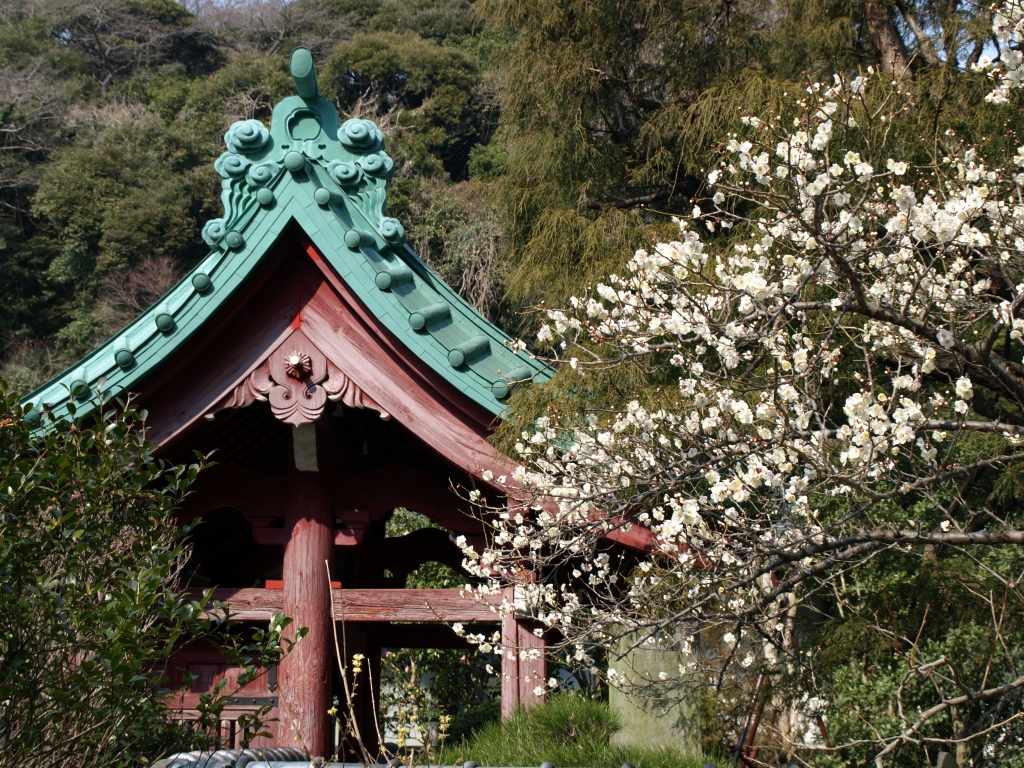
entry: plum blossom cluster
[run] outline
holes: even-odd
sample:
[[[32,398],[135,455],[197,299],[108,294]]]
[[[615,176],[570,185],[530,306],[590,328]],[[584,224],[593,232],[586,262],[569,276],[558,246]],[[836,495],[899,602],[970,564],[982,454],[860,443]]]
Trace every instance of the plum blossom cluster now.
[[[481,553],[464,544],[465,567],[488,582],[485,592],[516,582],[521,605],[505,605],[558,631],[568,661],[596,669],[592,648],[682,647],[689,661],[652,678],[619,668],[606,674],[613,685],[650,686],[669,679],[721,683],[727,670],[793,664],[792,623],[795,606],[883,548],[932,541],[970,541],[974,535],[950,515],[933,529],[899,529],[886,518],[886,502],[911,497],[934,498],[982,467],[1011,463],[1024,456],[1024,430],[990,404],[999,398],[1024,409],[1024,204],[1024,150],[992,167],[950,135],[938,162],[921,165],[891,149],[889,128],[909,106],[909,96],[869,76],[812,84],[778,115],[743,118],[743,132],[726,138],[719,166],[707,174],[708,198],[697,200],[690,217],[676,219],[678,237],[637,251],[622,274],[612,274],[563,308],[549,310],[537,336],[554,366],[565,366],[577,376],[627,365],[643,366],[674,383],[606,408],[550,409],[515,444],[520,465],[509,478],[484,478],[508,490],[509,505],[486,511],[494,529],[490,546]],[[995,437],[999,449],[964,463],[962,442],[972,432]]]
[[[994,37],[998,42],[1000,51],[998,61],[986,55],[981,57],[975,66],[976,71],[984,72],[997,83],[996,88],[986,97],[987,101],[997,104],[1008,104],[1011,92],[1024,86],[1024,57],[1019,49],[1024,28],[1024,5],[1018,0],[1008,0],[996,9],[993,15],[992,31]]]

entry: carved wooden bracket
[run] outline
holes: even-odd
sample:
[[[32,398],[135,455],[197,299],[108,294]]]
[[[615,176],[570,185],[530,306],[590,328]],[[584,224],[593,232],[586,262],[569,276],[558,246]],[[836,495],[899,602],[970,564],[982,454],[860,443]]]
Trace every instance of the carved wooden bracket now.
[[[341,401],[349,407],[379,411],[382,420],[389,420],[391,416],[330,361],[300,330],[296,330],[262,361],[259,366],[230,392],[214,404],[205,414],[206,419],[212,420],[217,412],[229,408],[247,407],[255,401],[269,401],[273,413],[278,419],[294,425],[316,421],[321,415],[328,400]]]

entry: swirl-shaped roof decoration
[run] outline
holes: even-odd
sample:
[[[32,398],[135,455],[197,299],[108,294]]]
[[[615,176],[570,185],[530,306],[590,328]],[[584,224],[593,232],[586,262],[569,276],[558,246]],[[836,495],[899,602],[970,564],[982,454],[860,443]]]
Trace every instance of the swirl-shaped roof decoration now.
[[[385,241],[394,247],[404,243],[406,235],[404,228],[398,220],[393,218],[383,218],[380,227],[380,232]]]
[[[280,169],[280,167],[272,163],[263,163],[252,167],[248,171],[246,180],[250,186],[254,187],[261,186],[268,184],[275,178]]]
[[[370,151],[383,144],[383,134],[374,122],[363,119],[351,119],[344,124],[339,138],[342,144],[348,149],[356,151]]]
[[[215,170],[224,178],[240,177],[245,175],[251,163],[248,159],[235,153],[228,152],[221,155],[215,163]]]
[[[327,165],[327,170],[333,179],[341,185],[347,187],[351,187],[359,184],[362,178],[362,172],[359,166],[353,163],[335,160]]]
[[[229,151],[244,154],[254,153],[263,148],[270,138],[270,132],[259,120],[251,119],[234,123],[225,134],[224,141]]]
[[[205,242],[212,246],[219,242],[225,235],[227,231],[226,221],[222,218],[216,218],[208,221],[202,231],[202,236]]]

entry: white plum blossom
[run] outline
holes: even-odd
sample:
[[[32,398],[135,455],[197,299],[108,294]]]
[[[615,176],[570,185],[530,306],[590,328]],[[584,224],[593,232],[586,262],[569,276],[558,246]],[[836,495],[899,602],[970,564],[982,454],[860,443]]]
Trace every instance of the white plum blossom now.
[[[907,172],[909,165],[905,162],[899,161],[889,158],[886,165],[887,169],[897,176],[902,176]]]
[[[809,85],[783,117],[744,120],[742,132],[725,137],[721,167],[707,174],[712,199],[695,201],[691,216],[674,219],[679,232],[635,253],[622,270],[560,308],[547,310],[538,338],[555,345],[548,362],[582,373],[622,366],[648,366],[659,375],[657,391],[625,395],[618,403],[591,402],[589,392],[527,424],[515,444],[517,468],[507,481],[509,505],[484,510],[493,535],[483,552],[461,544],[465,567],[485,583],[478,590],[491,595],[513,583],[536,621],[556,631],[569,658],[588,660],[594,645],[693,642],[698,634],[716,643],[716,665],[790,664],[794,653],[785,617],[815,583],[830,589],[843,572],[885,547],[918,544],[921,532],[896,530],[869,512],[907,497],[923,501],[962,484],[976,468],[955,453],[970,431],[992,438],[986,466],[1024,459],[1024,427],[981,415],[983,395],[1024,410],[1024,204],[1015,161],[988,167],[975,150],[950,139],[936,164],[911,168],[873,138],[880,119],[894,120],[911,97],[893,89],[890,113],[880,116],[866,86],[876,74]],[[632,685],[621,666],[605,673],[612,686]],[[707,224],[736,226],[737,236],[708,235]],[[1016,88],[1018,67],[990,71]],[[666,677],[688,679],[702,669],[697,661]],[[1015,7],[999,24],[1024,18]]]
[[[1022,38],[1022,22],[1024,22],[1024,7],[1020,0],[1009,0],[996,8],[993,17],[992,27],[993,35],[998,42],[1000,52],[998,60],[993,60],[987,55],[982,56],[974,66],[976,71],[983,72],[997,82],[996,88],[987,95],[986,100],[996,104],[1008,104],[1011,92],[1024,87],[1024,57],[1019,49]]]

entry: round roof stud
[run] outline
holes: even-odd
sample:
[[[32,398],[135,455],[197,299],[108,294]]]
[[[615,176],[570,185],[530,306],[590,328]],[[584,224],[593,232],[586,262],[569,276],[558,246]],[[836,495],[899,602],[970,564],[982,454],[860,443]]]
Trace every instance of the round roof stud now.
[[[422,330],[429,324],[441,321],[450,318],[450,306],[444,302],[440,302],[420,309],[410,315],[410,325],[415,330]]]
[[[506,380],[494,382],[492,386],[492,393],[496,399],[502,400],[509,396],[513,388],[532,379],[533,372],[527,366],[519,366],[506,374]]]
[[[318,205],[325,206],[331,202],[331,193],[326,187],[319,187],[314,192],[313,196],[315,201]],[[347,237],[348,233],[346,233],[346,245],[347,243]]]
[[[75,399],[80,401],[88,398],[90,394],[90,389],[87,382],[83,379],[77,378],[70,383],[69,388],[71,393]]]
[[[228,246],[233,249],[238,249],[244,245],[244,238],[237,230],[230,230],[225,237],[225,241]]]
[[[157,327],[161,332],[168,333],[174,329],[175,325],[173,316],[167,313],[161,313],[156,316],[155,321]]]
[[[134,366],[135,360],[133,353],[129,350],[125,348],[121,348],[115,354],[115,361],[119,367],[126,370]]]
[[[198,273],[192,277],[192,284],[196,291],[200,293],[206,293],[212,286],[212,282],[209,276],[204,273]]]
[[[525,383],[528,381],[532,380],[533,372],[526,366],[519,366],[508,373],[507,376],[510,381],[514,383]]]
[[[373,234],[367,231],[355,229],[346,232],[344,238],[345,243],[350,249],[355,249],[361,246],[366,247],[376,247],[376,240]]]
[[[305,163],[303,155],[295,151],[288,151],[284,157],[284,164],[287,169],[293,172],[297,172],[303,169]]]
[[[275,198],[273,191],[268,188],[264,187],[257,190],[256,197],[258,203],[263,206],[268,206],[274,202]]]
[[[378,288],[382,290],[388,290],[404,284],[413,282],[413,272],[406,266],[400,264],[378,273],[375,277],[375,282]]]
[[[457,368],[465,364],[469,360],[483,355],[490,352],[490,344],[489,340],[486,336],[480,335],[468,340],[456,346],[448,352],[448,358],[449,362],[453,367]]]
[[[24,408],[32,408],[26,412],[23,410],[23,420],[30,425],[35,426],[41,423],[42,419],[42,412],[40,408],[29,402]]]

